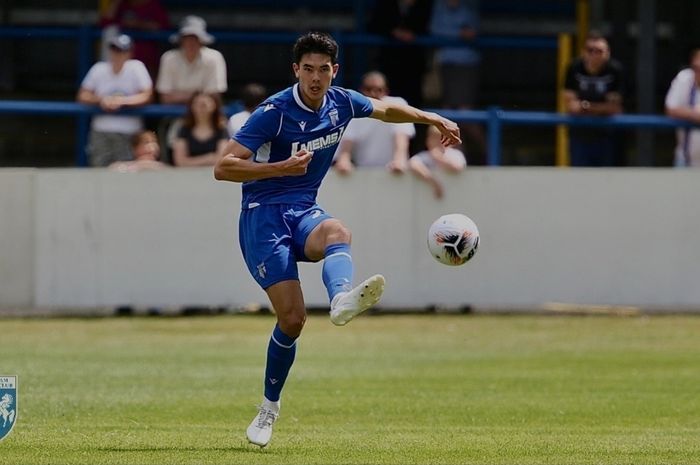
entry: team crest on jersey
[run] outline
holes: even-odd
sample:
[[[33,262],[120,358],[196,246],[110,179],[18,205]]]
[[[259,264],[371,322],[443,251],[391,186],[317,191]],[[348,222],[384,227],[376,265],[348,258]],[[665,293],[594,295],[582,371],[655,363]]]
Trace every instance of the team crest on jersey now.
[[[17,376],[12,376],[0,375],[0,440],[7,436],[13,428],[17,417],[17,400],[18,396],[17,383]]]
[[[336,109],[331,109],[333,110],[329,111],[329,115],[332,125],[334,126],[338,124],[339,117],[338,114],[338,110]]]

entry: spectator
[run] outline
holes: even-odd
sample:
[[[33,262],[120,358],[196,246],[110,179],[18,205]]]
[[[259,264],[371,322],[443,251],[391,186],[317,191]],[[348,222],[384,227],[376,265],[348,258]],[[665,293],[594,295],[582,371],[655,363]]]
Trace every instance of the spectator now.
[[[696,48],[691,51],[690,60],[690,67],[680,71],[673,80],[666,96],[665,105],[667,115],[673,117],[689,121],[696,124],[700,124],[700,99],[698,95],[700,84],[700,48]],[[700,166],[700,130],[693,128],[680,128],[677,132],[677,144],[675,152],[675,166],[696,167]]]
[[[113,113],[125,107],[144,105],[150,101],[153,95],[152,81],[144,64],[140,61],[131,59],[132,41],[128,35],[119,35],[109,41],[109,62],[99,62],[93,65],[82,82],[77,98],[80,103],[99,105],[104,112]],[[92,118],[90,135],[87,149],[91,166],[107,166],[116,161],[133,159],[130,148],[130,137],[141,130],[143,125],[141,118],[136,116],[101,114]]]
[[[369,118],[352,119],[344,133],[336,155],[334,168],[341,175],[350,174],[356,166],[375,167],[385,167],[393,173],[402,174],[407,170],[410,138],[415,136],[414,124],[408,123],[395,124]],[[360,90],[364,95],[381,100],[390,100],[405,104],[405,100],[399,97],[390,97],[385,76],[376,70],[363,75],[362,84]]]
[[[228,128],[229,136],[232,138],[245,123],[254,109],[261,103],[264,101],[267,96],[267,90],[260,84],[252,83],[245,86],[242,91],[241,99],[245,109],[231,116],[228,122]]]
[[[435,174],[435,170],[440,170],[445,172],[454,174],[462,171],[466,168],[466,157],[461,151],[453,147],[444,147],[441,142],[441,135],[440,131],[433,127],[429,127],[426,136],[426,146],[427,150],[420,152],[413,156],[409,161],[410,168],[420,179],[430,185],[436,198],[441,199],[444,195],[444,189],[443,185]]]
[[[623,112],[623,102],[624,88],[622,66],[611,58],[609,44],[603,36],[596,32],[591,32],[586,39],[582,57],[574,61],[567,70],[563,99],[564,98],[567,112],[574,115],[609,116]],[[573,127],[570,131],[570,153],[572,166],[616,166],[615,135],[612,129],[586,128]]]
[[[160,151],[157,135],[152,131],[145,130],[133,135],[131,140],[131,144],[134,160],[128,161],[119,161],[114,163],[109,166],[110,169],[121,172],[128,172],[151,171],[169,168],[169,166],[159,161]]]
[[[184,117],[183,125],[178,132],[173,148],[174,165],[183,167],[192,166],[212,166],[216,164],[229,138],[226,128],[226,120],[222,112],[221,100],[218,94],[210,94],[199,92],[193,95],[187,107],[187,111]]]
[[[114,24],[120,29],[124,29],[144,31],[157,31],[170,28],[170,23],[167,12],[159,0],[113,0],[100,21],[103,28]],[[134,40],[133,57],[143,62],[146,66],[151,76],[155,78],[157,72],[160,53],[160,45],[154,40]]]
[[[465,41],[466,45],[439,48],[436,52],[436,61],[442,94],[442,107],[452,109],[472,109],[475,105],[479,79],[480,54],[474,48],[467,46],[466,42],[474,40],[478,33],[479,20],[478,11],[478,0],[435,0],[430,25],[430,33],[439,37]],[[472,124],[463,125],[463,132],[469,135],[478,145],[481,152],[485,154],[485,138],[484,133],[480,126]]]
[[[368,28],[370,32],[380,34],[400,42],[401,46],[385,46],[381,48],[379,58],[380,67],[394,87],[394,93],[403,97],[413,106],[422,106],[422,83],[426,68],[426,58],[423,48],[415,44],[415,40],[418,36],[426,34],[432,6],[432,0],[383,0],[377,2]]]
[[[219,51],[206,47],[215,40],[206,30],[206,22],[198,16],[186,16],[182,22],[179,31],[170,38],[171,42],[180,44],[178,48],[165,52],[161,58],[156,89],[160,95],[161,102],[169,104],[180,104],[187,103],[195,92],[217,93],[222,95],[227,89],[227,83],[226,64],[223,56]]]

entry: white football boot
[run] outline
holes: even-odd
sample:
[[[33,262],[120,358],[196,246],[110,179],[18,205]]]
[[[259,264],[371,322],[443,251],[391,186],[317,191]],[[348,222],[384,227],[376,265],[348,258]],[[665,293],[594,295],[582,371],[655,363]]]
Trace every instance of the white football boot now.
[[[247,429],[246,433],[249,442],[264,448],[270,442],[272,434],[272,427],[279,415],[279,402],[272,402],[265,399],[260,407],[257,415],[253,420]]]
[[[374,275],[363,282],[350,291],[337,294],[331,303],[330,315],[330,319],[332,323],[338,326],[342,326],[346,324],[355,317],[378,303],[383,293],[385,285],[385,278],[381,275]]]

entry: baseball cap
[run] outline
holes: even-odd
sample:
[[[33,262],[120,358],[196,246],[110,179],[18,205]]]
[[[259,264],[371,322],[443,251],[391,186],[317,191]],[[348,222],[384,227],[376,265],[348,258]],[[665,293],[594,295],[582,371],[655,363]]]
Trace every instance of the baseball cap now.
[[[110,39],[108,43],[110,48],[114,48],[121,51],[127,51],[131,50],[133,44],[132,40],[128,35],[124,34],[119,35],[114,37]]]

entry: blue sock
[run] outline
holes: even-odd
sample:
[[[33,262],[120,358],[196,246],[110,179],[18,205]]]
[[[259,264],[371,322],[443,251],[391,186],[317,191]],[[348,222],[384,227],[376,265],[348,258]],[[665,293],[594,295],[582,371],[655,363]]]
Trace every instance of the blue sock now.
[[[328,246],[325,250],[325,257],[322,270],[322,278],[327,290],[330,302],[340,292],[345,292],[351,290],[352,286],[353,272],[353,267],[349,244],[341,243]]]
[[[279,401],[281,392],[291,367],[295,359],[296,347],[296,339],[289,336],[282,332],[277,324],[273,331],[268,345],[266,371],[265,372],[264,394],[267,399],[274,402]]]

